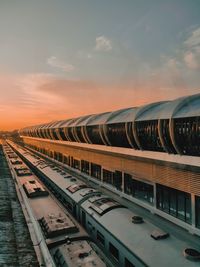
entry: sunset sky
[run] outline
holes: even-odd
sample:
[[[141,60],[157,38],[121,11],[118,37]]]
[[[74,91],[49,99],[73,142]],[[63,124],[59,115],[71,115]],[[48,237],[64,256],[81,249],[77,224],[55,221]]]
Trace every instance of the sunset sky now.
[[[179,97],[200,92],[200,0],[194,0],[76,0],[0,0],[0,130],[9,130],[45,122],[112,110],[120,108],[140,105],[151,102]]]

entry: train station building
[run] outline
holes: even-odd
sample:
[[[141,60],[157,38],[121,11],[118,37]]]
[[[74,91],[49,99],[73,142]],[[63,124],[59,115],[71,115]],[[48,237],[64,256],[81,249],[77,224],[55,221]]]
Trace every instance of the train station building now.
[[[186,229],[192,233],[200,235],[200,118],[200,94],[174,100],[154,103],[140,107],[136,107],[110,112],[54,122],[25,128],[20,130],[20,134],[26,146],[72,168],[84,177],[93,181],[115,193]]]

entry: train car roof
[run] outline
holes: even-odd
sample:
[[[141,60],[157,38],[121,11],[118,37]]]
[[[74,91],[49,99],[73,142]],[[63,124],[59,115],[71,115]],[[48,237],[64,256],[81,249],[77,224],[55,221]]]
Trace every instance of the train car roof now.
[[[84,210],[88,213],[107,231],[113,236],[117,238],[119,242],[123,243],[130,251],[138,257],[149,266],[177,266],[186,267],[190,266],[192,267],[199,266],[199,263],[197,262],[188,261],[183,255],[183,250],[188,247],[192,247],[188,240],[184,241],[175,237],[170,235],[167,239],[158,240],[154,240],[150,235],[155,231],[162,231],[151,223],[147,221],[141,224],[132,224],[132,218],[135,214],[131,211],[125,208],[117,208],[113,209],[101,216],[96,212],[90,208],[91,204],[89,200],[87,200],[81,205]]]
[[[52,167],[52,164],[48,164],[45,160],[36,158],[35,157],[31,152],[28,152],[18,147],[17,149],[35,166],[41,170],[44,174],[44,175],[48,176],[51,181],[55,184],[68,196],[74,201],[77,203],[86,199],[90,196],[101,194],[96,190],[86,185],[85,183],[63,171],[63,174],[60,167]]]

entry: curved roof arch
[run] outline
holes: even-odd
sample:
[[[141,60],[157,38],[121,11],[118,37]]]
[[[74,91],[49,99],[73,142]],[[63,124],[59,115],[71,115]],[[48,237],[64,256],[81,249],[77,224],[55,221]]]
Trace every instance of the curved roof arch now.
[[[138,108],[136,107],[130,107],[132,108],[127,108],[119,110],[112,112],[108,119],[107,119],[106,123],[109,124],[119,123],[128,122],[132,122],[134,117],[135,117],[135,113],[136,113]]]
[[[143,120],[141,121],[148,120],[146,119],[153,117],[151,116],[155,116],[153,111],[156,109],[160,109],[158,108],[165,103],[167,102],[165,101],[159,101],[161,102],[156,102],[145,105],[142,106],[138,108],[136,113],[135,116],[134,121],[139,121]]]
[[[113,123],[128,122],[140,121],[151,120],[168,119],[188,117],[200,116],[200,93],[190,96],[186,96],[170,101],[162,101],[148,104],[140,107],[136,107],[126,108],[111,112],[107,112],[98,114],[88,115],[70,119],[57,121],[26,127],[20,130],[26,132],[30,131],[34,132],[38,129],[46,129],[70,127],[87,126],[107,124]]]
[[[113,112],[104,112],[106,113],[102,113],[94,115],[87,121],[86,126],[101,125],[105,123],[111,114]]]
[[[183,98],[181,102],[179,102],[176,108],[173,112],[172,117],[175,118],[191,117],[200,116],[200,94],[195,94],[197,95],[194,95]]]

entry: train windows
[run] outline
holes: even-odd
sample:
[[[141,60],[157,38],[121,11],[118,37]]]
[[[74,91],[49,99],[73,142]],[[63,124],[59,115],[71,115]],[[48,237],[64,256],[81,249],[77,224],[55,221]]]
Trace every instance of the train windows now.
[[[125,259],[125,267],[135,267],[135,265],[133,265],[126,257]]]
[[[174,189],[161,185],[157,185],[157,208],[177,218],[186,222],[187,223],[191,224],[191,198],[190,194],[187,193],[179,190]]]
[[[97,239],[101,244],[101,245],[105,246],[105,239],[103,235],[97,230]]]
[[[88,227],[88,231],[92,233],[95,231],[95,227],[88,221],[87,223]]]
[[[119,252],[117,248],[111,243],[109,241],[109,251],[114,258],[115,260],[119,261]]]
[[[200,229],[200,197],[198,196],[196,196],[195,199],[195,205],[196,219],[196,227]]]
[[[85,229],[86,223],[86,215],[84,211],[82,211],[82,225]]]

